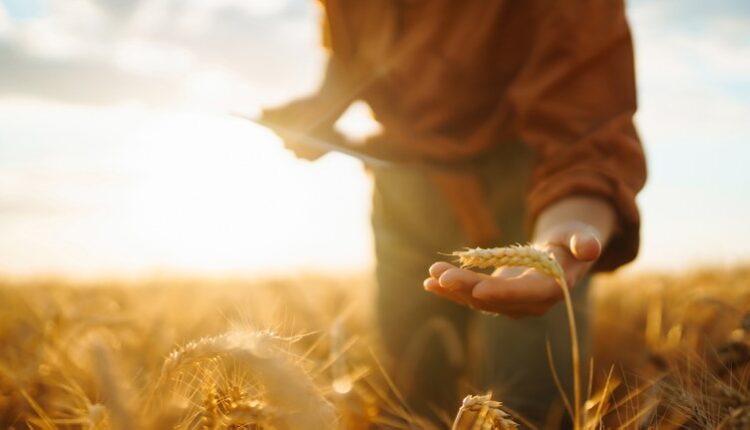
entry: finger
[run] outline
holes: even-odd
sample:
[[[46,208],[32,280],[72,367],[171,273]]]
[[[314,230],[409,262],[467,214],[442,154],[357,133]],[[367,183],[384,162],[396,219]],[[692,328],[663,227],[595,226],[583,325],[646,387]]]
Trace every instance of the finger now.
[[[600,234],[595,228],[585,223],[576,222],[561,226],[550,233],[546,239],[541,239],[541,243],[544,248],[557,245],[563,248],[575,258],[580,261],[592,261],[599,257],[601,253],[601,242],[599,238]]]
[[[423,283],[425,290],[441,297],[452,301],[461,305],[467,306],[471,308],[476,308],[473,304],[473,299],[465,293],[460,292],[456,292],[443,288],[435,278],[428,278]]]
[[[451,290],[443,287],[437,279],[431,277],[424,280],[423,283],[425,290],[431,292],[460,304],[465,305],[473,309],[481,309],[481,303],[473,298],[471,294],[471,290]]]
[[[602,247],[597,234],[590,230],[584,230],[582,231],[578,231],[571,235],[569,241],[569,247],[571,252],[575,258],[581,261],[594,261],[601,255]]]
[[[434,278],[437,279],[446,271],[453,268],[456,268],[456,266],[447,262],[441,262],[437,262],[430,266],[429,271],[430,275]]]
[[[478,283],[489,276],[465,269],[457,268],[454,267],[443,272],[438,279],[442,287],[451,290],[470,290]]]
[[[294,138],[288,138],[288,134],[280,134],[286,149],[292,152],[295,157],[310,161],[314,161],[328,153],[326,151],[307,146]]]
[[[527,270],[524,274],[513,278],[491,277],[476,284],[472,290],[472,297],[477,300],[485,302],[492,302],[506,306],[512,306],[516,304],[527,304],[553,302],[563,299],[563,294],[561,288],[553,279],[534,270]]]
[[[437,279],[430,277],[431,278],[426,278],[423,282],[423,288],[426,290],[431,292],[436,289],[442,288],[439,283]]]

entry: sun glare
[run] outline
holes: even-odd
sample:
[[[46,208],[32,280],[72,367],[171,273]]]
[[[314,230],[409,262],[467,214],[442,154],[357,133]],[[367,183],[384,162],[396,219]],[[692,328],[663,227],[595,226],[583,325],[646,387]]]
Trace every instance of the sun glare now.
[[[154,271],[207,274],[287,273],[291,271],[364,270],[372,262],[369,226],[369,182],[359,162],[340,155],[329,155],[314,164],[295,159],[271,132],[250,122],[222,114],[150,111],[137,108],[96,110],[59,108],[60,127],[88,127],[91,139],[80,141],[74,158],[79,175],[48,168],[59,155],[48,151],[37,162],[17,163],[18,170],[6,173],[6,186],[12,188],[12,184],[48,197],[47,204],[58,205],[64,209],[18,218],[4,225],[9,233],[22,231],[26,240],[13,241],[15,249],[0,249],[14,269],[30,273],[47,272],[79,275],[143,275]],[[130,130],[114,140],[107,130]],[[46,112],[52,118],[55,108],[36,108]],[[102,152],[102,139],[109,139],[107,150]],[[38,173],[47,172],[41,184]]]
[[[290,154],[282,151],[280,141],[268,131],[240,120],[221,118],[201,118],[188,115],[179,115],[144,130],[135,139],[140,142],[140,153],[131,165],[137,180],[126,203],[133,225],[138,226],[144,240],[159,242],[162,255],[154,257],[168,265],[171,260],[183,269],[202,268],[213,270],[266,269],[282,270],[289,267],[342,267],[361,266],[367,263],[362,250],[366,228],[362,220],[367,218],[366,181],[355,163],[339,158],[323,161],[325,168],[292,159]],[[350,179],[346,181],[335,180],[339,174]],[[335,234],[337,241],[328,240]]]

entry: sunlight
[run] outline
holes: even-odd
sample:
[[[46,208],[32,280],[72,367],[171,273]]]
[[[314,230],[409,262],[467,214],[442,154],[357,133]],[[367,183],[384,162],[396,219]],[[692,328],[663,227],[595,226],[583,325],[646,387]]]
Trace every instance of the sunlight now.
[[[122,274],[135,275],[158,271],[186,273],[231,274],[339,270],[351,271],[367,269],[372,261],[369,225],[369,182],[359,162],[340,155],[329,155],[315,163],[297,160],[282,148],[280,140],[267,130],[249,122],[226,115],[181,111],[165,112],[134,108],[89,109],[33,104],[17,111],[18,118],[47,116],[61,120],[48,123],[49,131],[58,135],[63,146],[77,145],[77,154],[67,161],[52,147],[44,151],[27,147],[28,153],[8,154],[1,193],[18,195],[25,214],[1,225],[0,231],[7,240],[0,247],[7,268],[30,273],[45,271],[81,275]],[[128,130],[113,140],[109,130]],[[49,167],[61,162],[69,166],[68,170]],[[46,206],[34,210],[35,197]],[[82,136],[76,129],[86,129],[90,137]],[[106,151],[100,143],[107,138]],[[40,182],[39,174],[43,172],[46,179]]]
[[[235,270],[249,267],[278,270],[298,266],[319,267],[363,266],[367,264],[356,250],[362,246],[367,207],[356,208],[359,215],[347,219],[326,213],[351,212],[350,205],[366,195],[361,173],[357,179],[356,164],[343,159],[327,160],[325,169],[293,160],[281,147],[279,140],[262,128],[238,120],[214,117],[200,118],[187,114],[161,120],[142,131],[134,140],[140,142],[139,152],[131,164],[137,181],[124,205],[145,240],[159,241],[165,264],[172,263],[186,269],[200,267],[211,270]],[[351,232],[335,242],[327,240],[331,229]],[[338,174],[355,180],[331,182]],[[336,196],[349,196],[342,200]]]
[[[349,139],[353,143],[363,143],[369,137],[376,135],[382,131],[382,127],[380,123],[375,120],[373,113],[369,105],[361,101],[356,101],[346,110],[335,124],[335,128]]]
[[[160,254],[151,257],[164,266],[174,265],[184,270],[235,271],[244,269],[287,270],[291,267],[304,267],[308,269],[328,269],[361,267],[369,265],[366,240],[367,225],[361,221],[367,218],[367,184],[356,163],[340,158],[323,161],[325,168],[292,159],[290,154],[281,150],[281,142],[268,131],[240,120],[184,114],[157,121],[133,138],[141,144],[137,158],[130,163],[137,180],[124,205],[144,241],[159,243]],[[336,181],[337,176],[351,179],[346,181]]]

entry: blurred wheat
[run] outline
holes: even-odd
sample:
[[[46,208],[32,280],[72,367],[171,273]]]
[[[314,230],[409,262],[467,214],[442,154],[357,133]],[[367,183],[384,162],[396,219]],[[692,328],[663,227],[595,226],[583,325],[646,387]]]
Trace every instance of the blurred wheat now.
[[[305,429],[436,428],[413,414],[399,400],[376,358],[378,345],[373,335],[368,294],[373,290],[367,278],[308,278],[256,282],[168,279],[134,285],[112,282],[73,286],[62,281],[6,282],[0,286],[0,429]],[[659,275],[600,278],[594,288],[595,379],[580,405],[582,428],[743,429],[750,421],[750,268],[737,267],[731,270],[708,270],[680,276]],[[498,402],[484,395],[471,397],[448,415],[459,415],[456,428],[483,429],[530,428],[521,417],[507,415]]]

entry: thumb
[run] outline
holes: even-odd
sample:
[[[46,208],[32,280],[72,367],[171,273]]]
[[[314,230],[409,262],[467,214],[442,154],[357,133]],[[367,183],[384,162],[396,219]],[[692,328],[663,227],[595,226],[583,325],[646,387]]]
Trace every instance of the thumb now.
[[[587,229],[583,230],[579,230],[571,234],[569,241],[569,249],[575,258],[581,261],[593,261],[599,258],[602,252],[602,246],[598,236],[597,232],[591,229]]]

